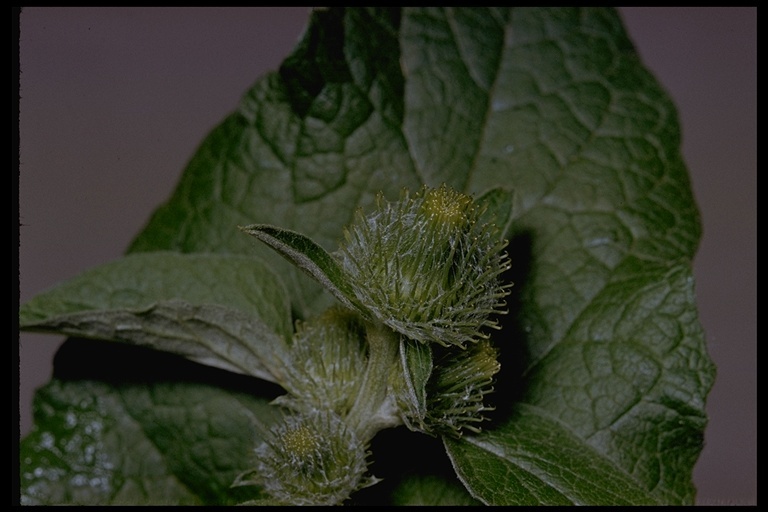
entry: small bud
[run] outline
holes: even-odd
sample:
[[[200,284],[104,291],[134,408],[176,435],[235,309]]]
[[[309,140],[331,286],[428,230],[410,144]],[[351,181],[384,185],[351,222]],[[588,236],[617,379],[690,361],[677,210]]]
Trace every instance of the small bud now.
[[[488,340],[483,339],[465,349],[454,347],[436,347],[432,350],[413,345],[399,365],[392,369],[390,376],[390,388],[404,424],[411,430],[434,435],[448,435],[460,437],[466,429],[476,433],[480,431],[478,424],[485,420],[483,413],[494,409],[484,403],[485,396],[493,391],[493,378],[500,369],[496,351]]]
[[[477,433],[481,430],[477,425],[486,419],[483,413],[495,409],[484,404],[485,396],[494,390],[493,385],[494,376],[501,369],[497,357],[497,351],[488,340],[481,340],[465,350],[448,349],[436,356],[435,367],[427,385],[427,411],[425,419],[426,431],[457,436],[461,436],[463,430],[469,430]]]
[[[297,322],[297,329],[290,348],[289,359],[285,365],[285,379],[282,385],[295,397],[312,403],[317,406],[330,409],[342,416],[346,415],[353,404],[359,390],[360,377],[365,371],[367,359],[365,341],[365,330],[358,316],[351,311],[338,307],[332,307],[321,315],[304,322]]]
[[[478,223],[482,212],[469,196],[443,186],[435,189],[425,188],[412,197],[405,190],[398,202],[390,203],[378,196],[378,209],[366,217],[359,211],[354,222],[345,232],[345,242],[337,254],[344,268],[351,277],[358,300],[383,323],[409,338],[423,342],[434,342],[444,346],[461,345],[487,337],[483,328],[499,328],[492,315],[504,313],[504,299],[510,285],[501,284],[500,276],[509,266],[508,256],[502,252],[507,241],[502,241],[494,225]]]
[[[234,485],[258,485],[275,501],[288,505],[338,505],[348,498],[353,491],[375,483],[376,479],[367,476],[366,448],[338,416],[332,412],[308,408],[303,411],[289,413],[268,431],[262,444],[255,450],[257,461],[256,467],[240,475]]]

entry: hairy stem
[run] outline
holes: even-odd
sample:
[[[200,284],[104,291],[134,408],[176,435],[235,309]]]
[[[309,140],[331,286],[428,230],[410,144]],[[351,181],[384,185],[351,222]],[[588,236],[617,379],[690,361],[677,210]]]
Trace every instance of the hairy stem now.
[[[393,367],[397,362],[397,354],[399,343],[399,335],[382,323],[374,321],[366,323],[366,331],[369,351],[366,371],[356,399],[347,417],[347,422],[356,432],[360,440],[367,443],[379,430],[396,426],[402,423],[396,408],[387,391],[389,375]]]

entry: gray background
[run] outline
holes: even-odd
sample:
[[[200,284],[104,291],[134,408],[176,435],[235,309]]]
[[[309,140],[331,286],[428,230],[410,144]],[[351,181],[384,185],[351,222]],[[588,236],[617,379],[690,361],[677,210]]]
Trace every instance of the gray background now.
[[[308,8],[24,8],[20,20],[21,95],[19,201],[21,222],[19,256],[21,301],[90,267],[118,258],[158,205],[169,197],[186,163],[208,132],[235,108],[242,94],[262,75],[275,69],[296,43],[308,19]],[[683,151],[703,218],[704,234],[695,263],[698,304],[711,355],[720,369],[706,408],[710,416],[705,448],[694,471],[699,504],[755,504],[756,495],[756,8],[621,8],[621,13],[643,60],[671,95],[679,110],[683,134]],[[20,428],[22,437],[31,429],[30,405],[34,389],[50,380],[52,356],[64,337],[24,334],[20,335]]]

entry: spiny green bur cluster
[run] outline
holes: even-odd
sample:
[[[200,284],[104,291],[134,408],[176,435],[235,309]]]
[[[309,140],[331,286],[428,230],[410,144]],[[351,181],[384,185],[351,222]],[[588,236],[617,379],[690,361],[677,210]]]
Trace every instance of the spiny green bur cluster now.
[[[341,298],[344,305],[336,306],[317,317],[299,323],[283,362],[283,387],[289,392],[275,401],[285,409],[282,418],[263,433],[264,442],[255,449],[256,466],[239,476],[234,485],[257,485],[269,498],[259,502],[300,505],[330,505],[343,503],[353,492],[378,481],[367,472],[369,443],[378,431],[400,425],[431,435],[461,436],[465,431],[478,432],[485,413],[493,408],[484,403],[500,367],[487,330],[500,328],[494,316],[505,313],[505,299],[511,285],[502,283],[501,274],[510,267],[505,245],[495,225],[481,222],[482,208],[471,197],[444,186],[424,189],[413,195],[404,190],[397,202],[388,202],[379,194],[374,212],[365,214],[359,209],[352,224],[344,232],[344,242],[328,259],[338,277],[325,279],[316,268],[310,274]],[[258,236],[258,225],[243,229]]]
[[[500,312],[507,290],[498,283],[499,274],[508,267],[501,250],[504,246],[491,224],[478,225],[479,209],[468,196],[443,187],[434,190],[426,190],[412,198],[405,193],[398,203],[386,203],[380,195],[377,199],[378,209],[366,217],[359,209],[354,224],[345,231],[346,244],[340,250],[342,264],[352,278],[356,296],[381,322],[411,339],[448,346],[461,346],[485,337],[482,327],[497,327],[489,315]]]

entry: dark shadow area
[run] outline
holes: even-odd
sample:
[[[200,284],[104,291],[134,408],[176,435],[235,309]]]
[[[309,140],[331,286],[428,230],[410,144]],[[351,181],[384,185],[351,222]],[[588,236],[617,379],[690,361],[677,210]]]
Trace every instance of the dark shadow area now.
[[[532,251],[533,235],[529,232],[518,232],[511,237],[507,249],[511,262],[511,268],[502,275],[503,282],[514,283],[506,299],[508,314],[497,317],[502,329],[492,335],[493,344],[499,351],[500,370],[496,377],[495,392],[488,396],[488,402],[497,408],[488,415],[490,422],[484,424],[484,429],[492,429],[494,425],[505,421],[511,413],[514,405],[522,399],[526,391],[527,383],[523,373],[529,362],[528,340],[522,321],[522,313],[526,289],[529,284],[532,264]]]
[[[117,386],[122,385],[137,385],[144,386],[159,383],[188,383],[203,384],[237,393],[245,393],[270,400],[284,393],[283,389],[276,384],[253,377],[239,374],[193,362],[180,356],[147,348],[128,345],[100,340],[77,338],[68,338],[55,355],[53,365],[53,377],[62,380],[94,380]]]
[[[402,98],[403,81],[399,64],[399,50],[397,37],[392,34],[400,24],[400,10],[391,8],[360,9],[333,8],[325,10],[316,10],[311,13],[310,23],[294,51],[285,59],[278,70],[289,102],[298,118],[305,118],[314,107],[313,116],[330,119],[335,118],[339,113],[339,105],[329,102],[330,96],[322,102],[315,101],[329,86],[354,82],[361,76],[354,77],[348,62],[348,54],[352,47],[358,55],[355,65],[366,64],[365,80],[398,77],[386,80],[388,86],[393,87],[393,98]],[[358,24],[367,28],[371,36],[363,40],[355,39],[355,30]],[[366,102],[360,102],[353,111],[361,109]],[[396,109],[402,119],[402,105]],[[335,119],[334,125],[339,125],[339,119]],[[370,112],[364,108],[366,117]]]
[[[437,477],[446,482],[453,484],[459,489],[463,489],[450,463],[441,439],[424,434],[410,431],[405,427],[381,430],[372,441],[370,449],[372,463],[369,467],[369,472],[374,476],[383,480],[375,485],[361,490],[354,494],[347,504],[361,506],[391,504],[394,490],[404,481],[411,477]]]

